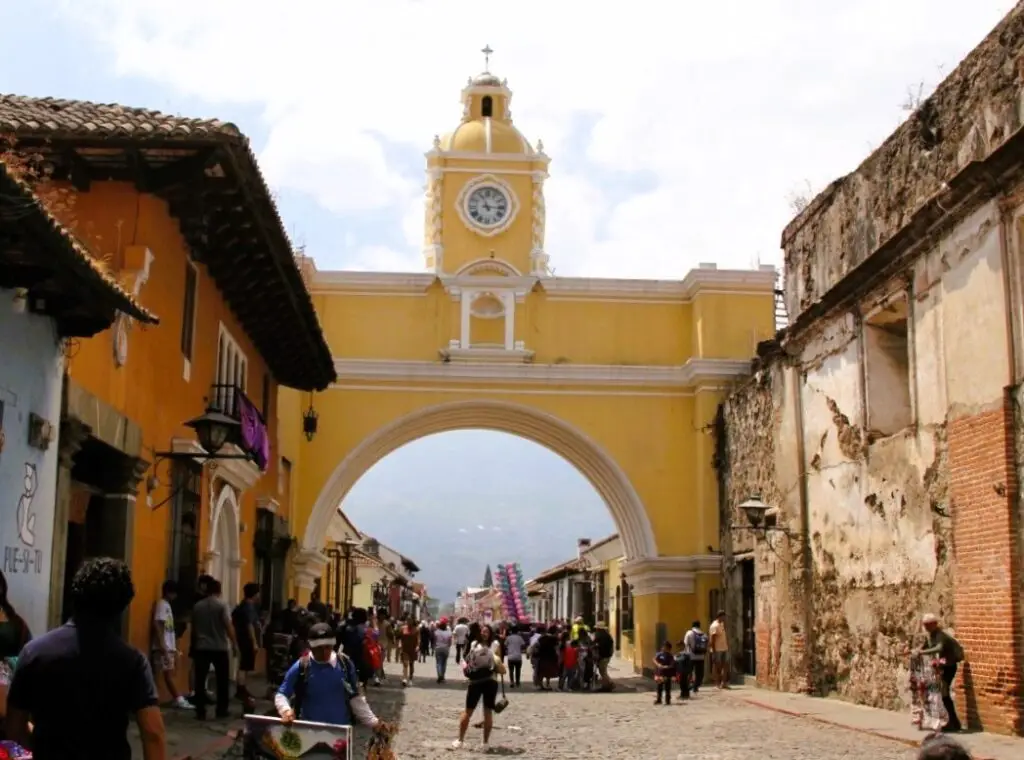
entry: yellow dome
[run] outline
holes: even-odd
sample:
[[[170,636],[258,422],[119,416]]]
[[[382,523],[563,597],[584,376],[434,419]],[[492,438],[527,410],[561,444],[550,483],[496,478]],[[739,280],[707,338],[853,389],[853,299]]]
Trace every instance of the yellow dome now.
[[[513,125],[490,118],[466,120],[451,133],[440,140],[442,149],[448,151],[480,153],[533,154],[534,151],[522,134]]]

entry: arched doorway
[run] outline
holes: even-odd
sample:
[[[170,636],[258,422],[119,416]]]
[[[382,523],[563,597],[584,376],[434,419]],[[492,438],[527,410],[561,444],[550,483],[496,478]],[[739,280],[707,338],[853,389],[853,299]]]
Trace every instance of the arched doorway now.
[[[238,603],[240,595],[240,571],[242,563],[239,534],[240,530],[238,497],[233,487],[221,480],[214,486],[216,495],[211,516],[211,528],[206,559],[206,572],[221,581],[223,589],[223,599],[231,607]]]

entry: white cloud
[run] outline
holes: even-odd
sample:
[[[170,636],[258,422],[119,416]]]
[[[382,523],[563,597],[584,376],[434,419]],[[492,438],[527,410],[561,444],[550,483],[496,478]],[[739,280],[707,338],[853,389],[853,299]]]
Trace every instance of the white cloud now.
[[[399,250],[382,245],[370,245],[359,248],[350,261],[351,266],[356,269],[370,271],[404,271],[415,270],[421,260],[420,253],[409,249]],[[321,265],[326,262],[321,261]]]
[[[479,531],[483,531],[486,530],[485,526],[481,525],[478,525],[476,526]]]
[[[978,0],[967,14],[958,0],[864,0],[848,5],[802,0],[701,4],[638,0],[614,13],[598,13],[584,0],[521,0],[499,25],[472,0],[291,1],[286,14],[271,0],[178,0],[171,15],[162,0],[50,0],[110,52],[118,73],[143,78],[215,104],[244,103],[259,107],[271,134],[261,160],[274,185],[310,194],[327,210],[351,216],[380,210],[406,242],[403,252],[373,244],[358,250],[354,264],[364,269],[420,268],[422,165],[405,165],[393,157],[392,144],[426,150],[433,134],[454,128],[460,113],[458,90],[483,64],[477,50],[487,42],[497,50],[491,68],[511,81],[515,121],[532,141],[542,137],[553,162],[548,191],[548,251],[559,274],[678,277],[701,260],[746,267],[754,256],[776,261],[779,233],[790,217],[786,194],[808,180],[817,188],[852,168],[898,124],[907,87],[938,80],[1013,6],[1009,0]]]
[[[459,528],[458,531],[458,532],[463,534],[468,533],[467,529],[463,528]]]

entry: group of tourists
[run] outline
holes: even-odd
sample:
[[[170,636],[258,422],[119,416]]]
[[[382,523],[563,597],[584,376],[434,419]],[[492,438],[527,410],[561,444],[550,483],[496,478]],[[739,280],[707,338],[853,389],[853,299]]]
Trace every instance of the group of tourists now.
[[[446,680],[451,657],[458,665],[467,687],[453,747],[462,747],[474,712],[483,707],[483,743],[489,743],[494,715],[509,705],[504,690],[520,688],[524,660],[531,662],[535,689],[608,690],[615,688],[607,672],[615,644],[604,625],[587,626],[581,618],[549,624],[501,622],[492,625],[463,618],[424,623],[409,617],[394,619],[384,610],[351,609],[343,617],[313,599],[305,609],[292,602],[264,626],[259,617],[259,586],[247,584],[242,602],[231,610],[222,599],[219,580],[204,575],[189,618],[192,695],[176,694],[170,675],[184,628],[172,615],[179,589],[168,581],[152,613],[152,648],[149,659],[122,639],[122,617],[136,593],[128,567],[117,559],[97,558],[82,563],[68,588],[73,614],[66,624],[35,638],[7,597],[6,579],[0,573],[0,691],[3,719],[0,749],[17,758],[19,748],[30,748],[36,760],[75,758],[131,758],[126,732],[130,717],[138,724],[144,760],[165,760],[166,745],[155,676],[162,676],[177,706],[191,706],[202,719],[210,699],[204,684],[210,668],[216,673],[214,703],[218,716],[227,714],[230,654],[235,654],[241,674],[235,680],[236,694],[248,712],[253,700],[245,681],[268,634],[289,636],[287,665],[273,691],[274,710],[285,723],[298,719],[339,725],[366,724],[385,743],[396,729],[376,716],[366,698],[367,687],[384,679],[383,664],[389,657],[403,660],[403,687],[414,684],[416,664],[434,656],[438,682]],[[715,686],[728,689],[728,655],[724,613],[718,615],[706,634],[696,620],[675,648],[667,643],[653,660],[661,705],[669,702],[676,681],[683,699],[702,688],[704,660],[710,658]],[[964,651],[931,614],[922,618],[927,643],[913,657],[928,663],[935,678],[922,709],[926,718],[939,717],[935,728],[947,733],[961,730],[950,690]],[[970,757],[963,748],[943,735],[925,741],[921,760],[964,760]]]

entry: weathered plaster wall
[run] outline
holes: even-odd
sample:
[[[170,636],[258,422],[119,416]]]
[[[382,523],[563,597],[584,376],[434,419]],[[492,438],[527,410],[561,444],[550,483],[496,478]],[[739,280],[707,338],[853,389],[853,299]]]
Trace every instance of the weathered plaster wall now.
[[[861,299],[859,310],[840,314],[771,352],[750,381],[731,396],[723,407],[726,506],[733,509],[753,492],[780,510],[779,524],[802,533],[800,469],[806,469],[807,523],[813,557],[812,594],[803,593],[800,538],[772,537],[773,552],[762,538],[756,546],[758,589],[758,680],[774,688],[799,689],[806,671],[802,637],[806,614],[813,624],[810,684],[818,693],[832,693],[866,704],[899,710],[908,704],[906,660],[924,611],[935,612],[955,633],[953,531],[947,432],[948,420],[1001,408],[1009,374],[1005,304],[998,209],[994,201],[968,216],[908,271]],[[909,295],[908,366],[913,423],[888,436],[867,428],[868,407],[876,393],[887,394],[886,385],[906,381],[889,371],[866,380],[871,366],[861,316]],[[734,555],[752,549],[748,534],[722,535],[724,551]],[[975,548],[961,541],[963,563]],[[733,513],[732,524],[742,524],[743,517]]]
[[[786,278],[785,292],[789,316],[793,320],[905,225],[913,213],[930,197],[941,191],[943,183],[972,161],[984,158],[1022,125],[1024,94],[1021,87],[1024,46],[1024,4],[1018,4],[1009,14],[887,141],[852,173],[833,182],[783,232]]]
[[[10,601],[35,635],[46,631],[50,583],[58,445],[55,438],[45,450],[30,445],[30,421],[33,414],[56,427],[60,424],[62,379],[65,359],[51,318],[27,312],[17,314],[13,309],[14,291],[2,288],[0,295],[0,434],[0,446],[0,545],[2,553],[2,570],[7,582]]]

